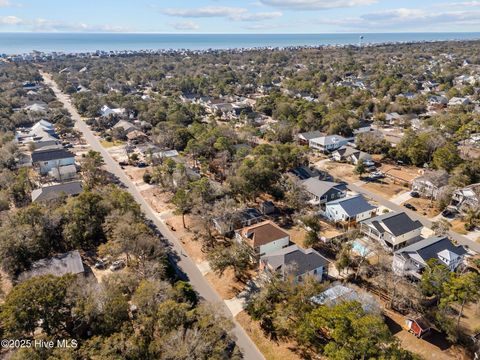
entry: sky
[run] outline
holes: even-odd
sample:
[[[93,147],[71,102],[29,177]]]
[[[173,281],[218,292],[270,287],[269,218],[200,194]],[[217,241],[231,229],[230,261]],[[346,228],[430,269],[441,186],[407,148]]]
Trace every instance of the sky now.
[[[57,0],[0,0],[0,32],[141,32],[164,33],[327,33],[350,32],[358,33],[387,32],[480,32],[480,1],[410,0],[248,0]]]

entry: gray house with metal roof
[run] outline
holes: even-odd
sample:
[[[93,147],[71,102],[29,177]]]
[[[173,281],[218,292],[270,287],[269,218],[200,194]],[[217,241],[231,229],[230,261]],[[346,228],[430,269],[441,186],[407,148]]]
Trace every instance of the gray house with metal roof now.
[[[356,223],[370,218],[375,215],[377,208],[366,201],[362,195],[358,194],[358,195],[353,196],[331,201],[325,204],[325,210],[322,214],[329,220],[336,222],[341,222]]]
[[[85,270],[83,264],[79,251],[75,250],[49,258],[43,259],[33,263],[31,269],[21,274],[20,279],[25,280],[35,276],[49,275],[60,276],[68,274],[72,274],[76,275],[80,274],[84,274]]]
[[[367,236],[380,242],[387,250],[394,251],[400,248],[418,241],[422,240],[421,233],[424,226],[417,220],[412,220],[405,212],[391,212],[368,219],[360,222],[360,230]]]
[[[260,268],[267,273],[273,274],[274,273],[280,274],[283,279],[290,275],[294,276],[296,281],[300,282],[306,275],[314,276],[319,281],[325,279],[328,273],[328,266],[330,262],[324,257],[316,251],[312,249],[304,249],[300,248],[296,245],[292,245],[282,249],[261,257],[260,262]]]
[[[399,275],[411,275],[419,279],[429,260],[434,259],[440,263],[448,267],[451,271],[455,271],[459,265],[463,263],[464,256],[467,252],[463,246],[455,246],[447,236],[435,236],[420,241],[398,250],[394,254],[394,258],[392,266],[395,273]]]
[[[82,181],[74,181],[72,182],[64,183],[41,187],[41,188],[33,190],[31,196],[33,202],[48,201],[57,199],[63,196],[74,196],[80,194],[82,191]]]

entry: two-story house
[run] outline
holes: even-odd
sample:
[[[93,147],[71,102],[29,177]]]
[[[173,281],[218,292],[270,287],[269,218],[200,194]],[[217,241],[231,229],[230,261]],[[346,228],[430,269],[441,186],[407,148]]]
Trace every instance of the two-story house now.
[[[316,178],[309,178],[301,183],[305,189],[311,196],[311,203],[315,205],[321,205],[331,201],[346,197],[347,189],[345,184],[327,181],[323,181]]]
[[[367,166],[373,166],[376,164],[372,161],[372,157],[367,153],[361,151],[350,146],[344,146],[332,152],[332,159],[339,162],[342,161],[348,162],[357,165],[361,160]]]
[[[314,276],[319,282],[327,278],[329,261],[314,249],[304,249],[300,248],[296,245],[292,245],[285,248],[278,250],[267,255],[262,256],[260,260],[260,270],[261,270],[268,274],[272,274],[276,273],[281,275],[282,279],[286,279],[290,275],[294,275],[295,281],[300,282],[307,276]]]
[[[412,183],[412,190],[417,192],[423,196],[429,198],[436,199],[442,192],[442,191],[448,183],[449,177],[448,173],[442,169],[438,171],[428,171],[423,175],[414,179]]]
[[[331,201],[325,204],[325,210],[323,214],[326,218],[334,222],[342,222],[353,225],[359,222],[370,218],[375,215],[377,208],[366,201],[362,195],[358,194],[353,196]]]
[[[418,241],[422,240],[421,233],[424,226],[417,220],[412,220],[405,212],[390,212],[385,214],[368,219],[360,222],[360,230],[367,236],[377,241],[388,250],[393,251]]]
[[[253,248],[256,255],[259,256],[267,255],[284,248],[288,246],[290,242],[290,235],[276,224],[268,220],[241,229],[236,232],[236,240],[241,243],[242,241],[252,248]]]
[[[421,278],[421,275],[429,260],[434,259],[449,268],[450,271],[455,271],[459,265],[463,263],[464,256],[467,252],[463,246],[455,246],[447,236],[435,236],[417,242],[394,252],[394,257],[392,265],[393,269],[396,274],[405,276],[410,275],[416,278]]]
[[[49,173],[52,169],[75,164],[75,158],[74,154],[69,151],[62,148],[47,148],[33,151],[31,155],[32,165],[38,168],[41,175],[45,175]]]
[[[349,140],[339,135],[326,135],[328,136],[323,136],[315,138],[309,140],[309,147],[320,151],[324,153],[329,153],[346,145],[349,143]]]
[[[460,212],[464,212],[470,208],[478,208],[480,205],[480,183],[476,183],[478,184],[473,184],[463,188],[455,190],[452,195],[451,204],[450,202],[449,208],[456,211]]]

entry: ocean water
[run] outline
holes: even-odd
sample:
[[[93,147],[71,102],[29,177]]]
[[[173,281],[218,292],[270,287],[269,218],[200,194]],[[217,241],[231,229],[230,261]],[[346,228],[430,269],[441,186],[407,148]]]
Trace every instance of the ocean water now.
[[[126,50],[190,49],[195,50],[267,47],[310,46],[359,44],[361,35],[363,44],[373,43],[450,40],[467,40],[480,39],[480,32],[471,33],[379,33],[357,34],[351,33],[329,34],[151,34],[89,33],[0,33],[0,54],[21,54],[30,52],[34,50],[46,52],[62,52],[71,53],[82,52]]]

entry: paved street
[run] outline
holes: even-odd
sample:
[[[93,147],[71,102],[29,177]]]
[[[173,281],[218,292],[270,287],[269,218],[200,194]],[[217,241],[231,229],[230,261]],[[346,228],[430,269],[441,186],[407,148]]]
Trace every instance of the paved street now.
[[[180,243],[175,236],[164,224],[153,210],[148,204],[130,179],[124,172],[118,164],[104,148],[73,106],[68,96],[62,93],[48,74],[42,73],[46,84],[51,87],[58,99],[70,113],[75,123],[75,127],[82,133],[84,138],[94,151],[100,152],[103,157],[107,171],[118,177],[121,182],[126,186],[128,191],[140,205],[147,218],[154,222],[157,227],[170,243],[174,252],[179,255],[177,265],[180,270],[187,275],[189,281],[202,298],[214,304],[228,316],[232,317],[230,312],[222,299],[203,276],[194,261],[187,256]],[[233,332],[237,339],[238,346],[242,349],[245,359],[265,359],[261,353],[239,324],[232,318],[235,326]]]

